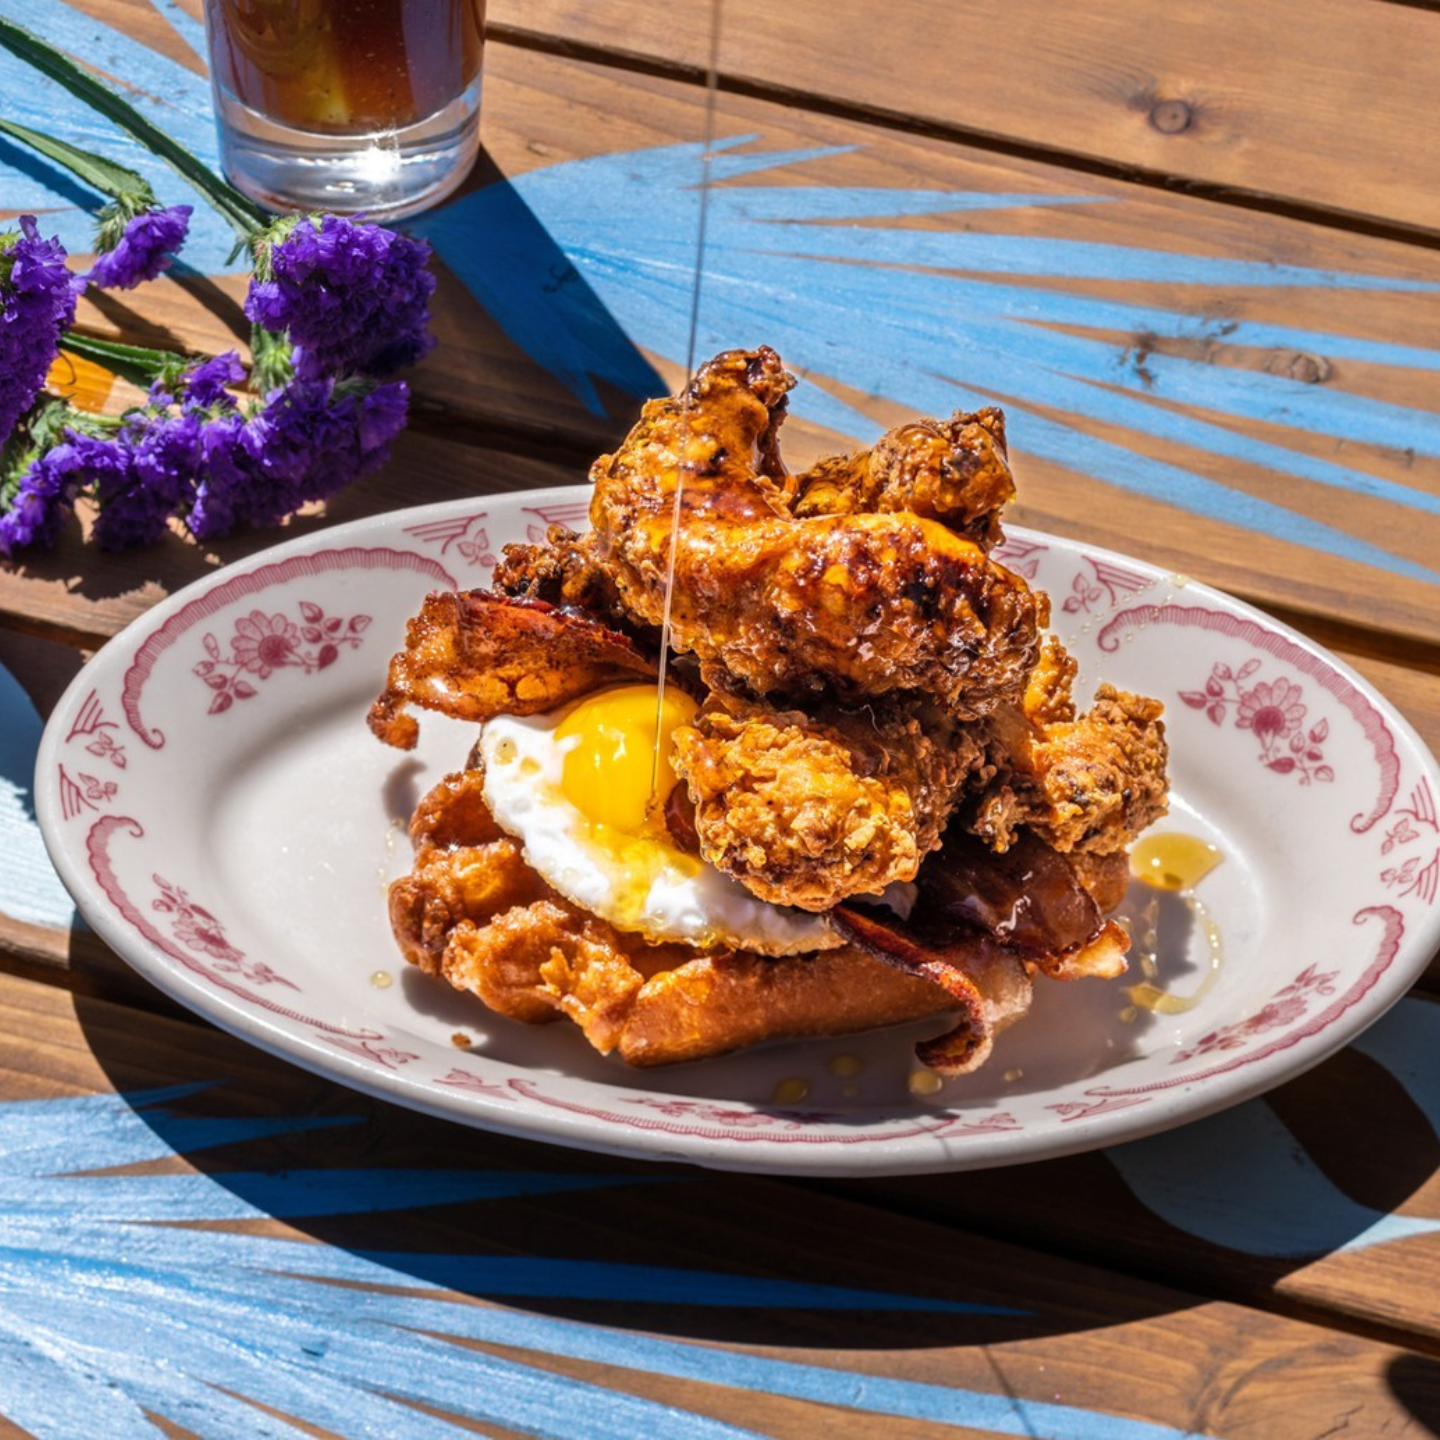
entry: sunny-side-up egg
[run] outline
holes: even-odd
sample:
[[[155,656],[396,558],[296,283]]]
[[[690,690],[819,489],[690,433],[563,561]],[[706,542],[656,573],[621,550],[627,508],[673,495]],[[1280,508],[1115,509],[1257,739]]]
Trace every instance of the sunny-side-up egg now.
[[[596,693],[559,712],[533,717],[499,716],[483,724],[478,747],[485,774],[483,796],[498,825],[521,841],[525,860],[562,896],[621,930],[643,934],[650,942],[680,941],[701,948],[734,947],[770,955],[806,953],[841,943],[823,917],[759,900],[734,879],[677,847],[666,828],[662,806],[677,780],[670,763],[674,730],[693,721],[695,702],[683,692],[668,686],[661,702],[654,686],[631,685]]]

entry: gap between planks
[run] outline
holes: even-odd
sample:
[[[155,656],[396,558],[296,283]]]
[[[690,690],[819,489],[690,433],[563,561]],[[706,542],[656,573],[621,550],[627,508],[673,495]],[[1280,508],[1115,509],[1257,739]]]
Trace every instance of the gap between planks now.
[[[839,100],[812,91],[721,73],[716,79],[717,91],[904,133],[954,143],[1019,160],[1056,166],[1080,173],[1277,217],[1373,238],[1440,250],[1440,229],[1382,220],[1360,212],[1284,198],[1277,195],[1121,162],[1112,162],[1064,148],[856,102]],[[486,41],[568,60],[598,65],[685,84],[708,86],[710,77],[705,67],[562,37],[513,25],[489,22]],[[1440,13],[1440,0],[1372,0]]]

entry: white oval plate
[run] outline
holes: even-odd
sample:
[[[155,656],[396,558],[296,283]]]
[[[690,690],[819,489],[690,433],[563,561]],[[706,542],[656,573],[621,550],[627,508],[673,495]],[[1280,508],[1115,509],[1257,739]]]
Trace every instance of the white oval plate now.
[[[1251,1097],[1329,1056],[1404,994],[1440,942],[1440,772],[1409,726],[1361,678],[1303,637],[1224,595],[1124,557],[1034,532],[1012,530],[1000,558],[1053,596],[1055,627],[1080,660],[1082,703],[1099,677],[1164,700],[1172,748],[1173,810],[1160,827],[1209,839],[1225,857],[1195,892],[1222,937],[1223,967],[1198,1004],[1173,1016],[1132,1010],[1123,981],[1040,982],[1032,1015],[1001,1037],[989,1065],[929,1096],[911,1094],[912,1044],[935,1024],[828,1041],[773,1045],[719,1060],[641,1072],[595,1055],[568,1023],[531,1029],[502,1019],[400,961],[386,924],[385,883],[409,867],[404,825],[419,795],[465,759],[472,730],[425,714],[419,750],[405,756],[374,741],[364,720],[408,619],[429,589],[481,586],[502,544],[542,536],[549,522],[583,526],[587,491],[567,488],[456,502],[380,516],[296,540],[230,566],[168,599],[103,648],[55,708],[38,754],[38,817],[56,867],[87,920],[122,957],[173,998],[232,1033],[353,1088],[463,1123],[589,1149],[752,1171],[852,1175],[977,1168],[1075,1152],[1163,1130]],[[1160,984],[1189,995],[1209,964],[1203,923],[1173,899],[1160,907]]]

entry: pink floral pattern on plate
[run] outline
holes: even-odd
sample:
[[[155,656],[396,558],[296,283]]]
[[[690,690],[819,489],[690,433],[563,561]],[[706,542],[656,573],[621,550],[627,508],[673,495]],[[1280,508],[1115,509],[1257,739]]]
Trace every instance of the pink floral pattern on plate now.
[[[1278,990],[1260,1010],[1244,1019],[1209,1032],[1188,1048],[1177,1053],[1174,1060],[1179,1063],[1201,1056],[1240,1048],[1253,1038],[1297,1022],[1308,1013],[1312,1001],[1318,997],[1333,997],[1339,971],[1321,971],[1312,964],[1303,969],[1290,983]]]
[[[293,989],[299,988],[262,962],[250,960],[226,938],[224,927],[212,912],[192,901],[184,889],[171,883],[158,874],[153,880],[161,894],[152,903],[153,910],[170,916],[173,933],[184,945],[212,959],[218,972],[237,975],[254,984],[266,985],[279,983]]]
[[[1078,569],[1072,580],[1071,592],[1062,603],[1063,612],[1073,615],[1090,612],[1092,606],[1114,606],[1125,596],[1136,594],[1155,582],[1150,578],[1110,561],[1085,556],[1088,572]]]
[[[444,555],[452,549],[472,566],[492,568],[497,562],[497,557],[483,522],[488,512],[481,511],[405,527],[404,533],[411,535],[424,544],[438,547],[438,553]]]
[[[222,713],[238,701],[253,698],[258,692],[248,677],[264,682],[278,669],[298,668],[307,675],[326,668],[337,660],[343,648],[358,649],[372,616],[360,613],[346,618],[327,615],[322,606],[305,599],[297,603],[298,618],[254,609],[234,621],[227,654],[213,632],[206,632],[202,641],[206,656],[192,668],[212,693],[208,714]]]
[[[1202,690],[1180,691],[1180,699],[1190,708],[1203,711],[1210,722],[1222,728],[1233,709],[1235,728],[1250,731],[1259,743],[1259,761],[1274,773],[1297,776],[1301,784],[1334,781],[1335,772],[1325,759],[1323,747],[1330,734],[1329,720],[1323,718],[1308,727],[1304,724],[1307,713],[1301,685],[1283,676],[1246,684],[1261,669],[1262,661],[1252,657],[1235,670],[1225,662],[1215,662]]]

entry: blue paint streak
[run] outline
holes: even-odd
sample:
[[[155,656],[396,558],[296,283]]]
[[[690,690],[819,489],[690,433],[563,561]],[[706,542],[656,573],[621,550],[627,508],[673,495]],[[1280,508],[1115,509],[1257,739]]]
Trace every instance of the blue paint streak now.
[[[419,1260],[433,1279],[443,1278],[448,1287],[487,1295],[580,1299],[723,1308],[782,1310],[853,1310],[867,1312],[904,1312],[1017,1317],[1032,1316],[1032,1311],[1005,1306],[941,1299],[803,1282],[689,1269],[613,1263],[567,1258],[550,1260],[538,1257],[446,1256],[432,1264]],[[365,1259],[386,1268],[415,1270],[417,1256],[364,1251]]]
[[[1353,1042],[1353,1047],[1380,1064],[1394,1076],[1425,1116],[1435,1134],[1440,1137],[1440,1005],[1417,997],[1403,1000]]]
[[[1199,422],[1071,378],[1058,367],[1083,367],[1087,344],[1094,353],[1091,370],[1106,379],[1113,349],[1060,334],[987,324],[981,316],[949,336],[942,355],[937,347],[934,316],[943,312],[942,277],[915,275],[877,277],[875,271],[839,271],[818,285],[800,264],[777,262],[770,271],[788,299],[767,326],[747,312],[754,289],[745,276],[706,277],[711,311],[726,314],[736,333],[763,333],[785,356],[811,356],[816,333],[842,355],[862,357],[846,374],[847,382],[934,413],[985,403],[998,394],[1025,422],[1012,428],[1028,451],[1131,491],[1227,523],[1433,584],[1440,574],[1316,518],[1040,416],[1029,405],[1053,406],[1116,423],[1139,425],[1157,436],[1207,444],[1211,453],[1232,454],[1260,463],[1276,463],[1275,448],[1208,431]],[[597,292],[609,300],[627,330],[645,330],[675,315],[688,280],[679,262],[617,274],[602,266],[589,267]],[[854,430],[871,423],[811,386],[794,393],[796,411],[820,423]],[[1337,470],[1311,469],[1307,477],[1375,493],[1384,482],[1344,476]],[[1370,401],[1347,408],[1346,397],[1330,397],[1335,410],[1352,416],[1356,428],[1373,420]],[[895,339],[883,346],[868,343],[880,313]],[[840,373],[834,356],[806,360],[825,373]],[[705,325],[701,352],[725,338]],[[1393,487],[1390,494],[1415,504],[1418,494]],[[968,387],[954,375],[972,375],[983,390]],[[1409,412],[1427,430],[1434,417]],[[1425,436],[1407,432],[1407,440],[1423,447]],[[1389,407],[1395,425],[1404,417],[1397,407]]]
[[[123,90],[126,98],[159,127],[179,136],[200,160],[218,172],[218,145],[208,80],[59,0],[3,0],[3,12],[53,45],[107,75],[120,77],[135,88]],[[198,194],[160,159],[94,113],[70,93],[6,52],[0,54],[0,89],[7,118],[101,154],[146,176],[164,204],[190,203],[195,207],[183,256],[195,269],[214,275],[240,270],[242,265],[229,259],[235,235]],[[9,150],[0,153],[0,208],[14,212],[41,212],[43,232],[58,235],[72,255],[88,254],[93,249],[94,211],[103,199],[93,195],[84,208],[77,208],[73,182],[48,166],[6,164]]]
[[[354,1435],[450,1436],[454,1428],[404,1407],[407,1398],[488,1423],[547,1437],[652,1435],[657,1440],[728,1440],[745,1433],[732,1426],[428,1339],[421,1330],[809,1400],[875,1414],[929,1419],[1014,1435],[1049,1434],[1079,1440],[1176,1440],[1172,1429],[1056,1405],[755,1357],[444,1298],[416,1275],[481,1294],[763,1306],[929,1308],[909,1297],[742,1277],[535,1257],[369,1256],[322,1245],[176,1225],[173,1221],[235,1218],[236,1198],[216,1175],[67,1176],[64,1171],[96,1162],[135,1165],[164,1158],[180,1125],[198,1148],[227,1144],[259,1121],[181,1121],[161,1108],[198,1087],[175,1087],[134,1096],[143,1113],[116,1096],[0,1105],[0,1146],[9,1193],[0,1207],[0,1409],[41,1437],[89,1433],[103,1420],[107,1435],[150,1435],[143,1410],[155,1411],[204,1436],[296,1434],[287,1423],[262,1418],[222,1392],[249,1395],[311,1424]],[[356,1181],[348,1174],[264,1177],[301,1195],[298,1206],[278,1196],[275,1214],[306,1213],[304,1197]],[[495,1195],[558,1177],[475,1176]],[[364,1181],[372,1195],[411,1205],[410,1189]],[[105,1220],[131,1181],[129,1224]],[[61,1226],[51,1203],[67,1184],[72,1204]],[[271,1121],[270,1126],[302,1130],[307,1122]]]
[[[209,1219],[299,1218],[326,1215],[357,1214],[531,1195],[555,1194],[613,1186],[623,1180],[605,1176],[493,1173],[469,1171],[327,1170],[264,1173],[228,1172],[211,1175],[92,1177],[86,1183],[87,1208],[93,1221],[123,1221],[142,1211],[148,1221],[187,1220],[203,1210]],[[0,1207],[23,1205],[28,1215],[55,1218],[66,1216],[75,1204],[75,1180],[67,1177],[51,1179],[26,1175],[18,1178],[0,1176]]]
[[[1324,1174],[1265,1102],[1257,1100],[1177,1130],[1108,1150],[1106,1154],[1137,1198],[1166,1222],[1194,1236],[1241,1253],[1278,1258],[1310,1258],[1338,1251],[1362,1249],[1401,1238],[1440,1231],[1440,1220],[1386,1214],[1348,1199]]]
[[[554,243],[513,186],[501,182],[476,192],[463,202],[417,218],[410,228],[430,241],[449,269],[460,279],[514,342],[569,388],[593,414],[606,413],[596,384],[607,384],[636,399],[662,393],[666,387],[567,256]]]
[[[1021,235],[911,229],[898,223],[911,216],[1109,203],[1099,197],[741,184],[743,178],[825,159],[847,147],[740,152],[758,138],[744,135],[712,146],[702,351],[771,340],[794,365],[911,406],[928,389],[1005,395],[1013,411],[1042,405],[1133,429],[1134,444],[1086,442],[1070,424],[1017,427],[1022,447],[1167,504],[1432,584],[1437,572],[1315,519],[1323,503],[1291,510],[1240,493],[1197,470],[1236,461],[1433,515],[1437,501],[1422,491],[1236,433],[1225,422],[1264,420],[1339,438],[1355,436],[1428,455],[1440,453],[1440,422],[1434,414],[1256,372],[1152,354],[1141,377],[1122,348],[1107,340],[1040,329],[1060,324],[1184,335],[1218,323],[1177,312],[1008,283],[998,277],[1040,276],[1206,285],[1432,292],[1435,284],[1384,276]],[[415,224],[508,334],[596,414],[607,412],[607,390],[637,400],[663,388],[637,344],[683,359],[704,164],[701,145],[683,144],[556,165],[468,195]],[[217,163],[207,82],[62,4],[9,0],[10,11],[55,41],[140,84],[143,102]],[[150,173],[168,200],[183,186],[123,136],[102,134],[84,107],[2,59],[0,81],[17,95],[17,119],[66,134]],[[1226,337],[1233,346],[1293,344],[1321,354],[1424,369],[1440,368],[1440,351],[1245,322]],[[54,220],[72,250],[89,248],[90,219],[75,208],[75,187],[45,166],[0,149],[8,202],[39,210],[56,204]],[[865,437],[875,428],[864,414],[812,384],[793,398],[797,414],[842,433]],[[229,230],[202,205],[185,263],[212,274],[231,268]],[[1164,465],[1143,455],[1144,437],[1190,445],[1203,457],[1194,469]],[[150,0],[200,54],[204,33],[170,0]],[[1161,397],[1210,410],[1212,419],[1171,413],[1152,402]]]
[[[33,789],[37,748],[44,725],[25,691],[4,667],[0,665],[0,856],[0,910],[15,919],[37,925],[68,929],[74,917],[73,903],[50,863],[36,817]],[[96,770],[102,770],[106,762],[96,760]]]
[[[945,267],[1134,280],[1157,278],[1203,283],[1427,290],[1434,286],[1393,278],[1020,237],[754,220],[756,215],[800,221],[820,214],[895,217],[976,203],[971,193],[846,191],[722,185],[712,188],[700,351],[770,340],[796,365],[907,405],[928,405],[927,391],[1003,393],[1012,409],[1044,404],[1190,445],[1219,461],[1238,460],[1433,514],[1436,501],[1425,493],[1155,406],[1121,347],[1098,338],[1045,332],[1036,323],[1104,325],[1181,332],[1208,323],[1191,316],[942,273]],[[513,186],[625,331],[671,357],[684,354],[698,209],[699,146],[669,146],[637,156],[604,156],[523,175]],[[1211,408],[1217,420],[1263,419],[1341,436],[1358,434],[1422,453],[1440,453],[1440,425],[1434,415],[1254,372],[1153,355],[1146,363],[1160,393]],[[1110,482],[1119,458],[1125,487],[1186,509],[1432,584],[1437,572],[1301,513],[1234,491],[1219,481],[1150,459],[1134,449],[1085,441],[1065,424],[1047,433],[1044,453]],[[1230,343],[1294,341],[1393,364],[1437,364],[1437,352],[1251,325],[1237,330]],[[792,397],[798,414],[850,434],[871,434],[874,422],[813,385]],[[764,156],[721,155],[715,165],[763,169]],[[485,202],[483,191],[452,208],[453,218]],[[1034,431],[1016,426],[1022,446],[1033,449]],[[772,159],[778,167],[798,158],[788,151]],[[530,347],[522,322],[510,332]]]

